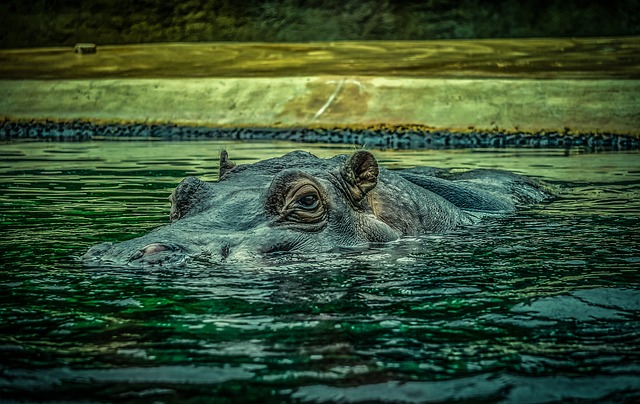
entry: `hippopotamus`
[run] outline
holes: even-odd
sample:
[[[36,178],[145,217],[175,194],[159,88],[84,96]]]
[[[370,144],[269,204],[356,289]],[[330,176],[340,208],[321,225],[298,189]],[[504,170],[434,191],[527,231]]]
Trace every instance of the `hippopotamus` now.
[[[397,170],[390,170],[380,166],[371,151],[359,150],[351,154],[322,159],[303,151],[295,151],[280,157],[243,165],[233,164],[226,151],[220,153],[218,182],[206,182],[192,176],[184,178],[171,194],[170,223],[143,236],[119,243],[105,243],[92,247],[83,257],[86,262],[95,264],[166,265],[187,261],[191,258],[216,262],[285,253],[315,254],[353,247],[365,247],[400,239],[450,231],[459,227],[472,225],[487,216],[512,212],[524,205],[544,201],[552,195],[540,183],[530,178],[505,171],[477,169],[462,172],[426,167]]]

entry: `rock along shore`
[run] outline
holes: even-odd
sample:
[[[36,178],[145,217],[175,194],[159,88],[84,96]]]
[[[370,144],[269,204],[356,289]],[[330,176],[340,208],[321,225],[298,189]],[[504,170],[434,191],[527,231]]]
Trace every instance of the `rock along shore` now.
[[[417,126],[384,126],[355,128],[347,127],[324,128],[320,127],[284,128],[253,127],[241,128],[230,128],[176,125],[172,124],[111,124],[82,121],[0,121],[0,141],[30,140],[62,142],[147,140],[152,141],[184,141],[221,139],[228,140],[281,140],[314,143],[342,143],[374,148],[411,149],[440,149],[485,147],[565,148],[580,147],[589,150],[640,150],[640,139],[634,136],[605,133],[582,134],[555,132],[540,132],[536,133],[493,131],[489,132],[475,131],[459,132],[433,129]]]

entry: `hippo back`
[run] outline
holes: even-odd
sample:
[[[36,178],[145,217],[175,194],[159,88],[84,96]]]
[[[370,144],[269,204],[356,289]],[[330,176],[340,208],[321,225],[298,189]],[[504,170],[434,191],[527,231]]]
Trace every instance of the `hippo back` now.
[[[450,170],[436,169],[428,167],[418,167],[397,172],[403,178],[442,197],[465,211],[485,212],[490,213],[510,212],[521,206],[542,201],[550,197],[550,192],[546,190],[538,183],[530,178],[509,172],[498,170],[478,169],[462,172],[451,172]]]

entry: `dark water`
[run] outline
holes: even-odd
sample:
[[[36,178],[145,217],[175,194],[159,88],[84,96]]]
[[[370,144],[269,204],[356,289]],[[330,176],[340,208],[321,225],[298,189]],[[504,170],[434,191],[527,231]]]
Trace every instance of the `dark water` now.
[[[456,168],[499,167],[543,178],[559,189],[558,200],[470,228],[391,244],[370,250],[301,257],[280,257],[258,263],[202,264],[176,269],[85,268],[76,260],[91,244],[130,238],[168,221],[168,194],[183,176],[194,175],[214,181],[219,149],[226,148],[239,163],[275,156],[300,147],[323,157],[353,150],[349,147],[277,143],[118,143],[49,144],[43,143],[4,144],[0,149],[0,400],[76,400],[122,402],[328,401],[483,402],[640,401],[640,152],[587,154],[557,150],[372,151],[386,167],[402,168],[421,164]]]

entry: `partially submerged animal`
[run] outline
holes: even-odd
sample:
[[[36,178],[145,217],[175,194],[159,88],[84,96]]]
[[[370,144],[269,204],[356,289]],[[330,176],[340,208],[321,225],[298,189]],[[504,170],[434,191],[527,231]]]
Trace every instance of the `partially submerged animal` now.
[[[224,150],[220,157],[219,182],[204,182],[195,177],[186,177],[171,194],[171,223],[140,237],[119,243],[104,243],[93,247],[82,257],[88,263],[145,264],[167,264],[180,262],[189,257],[217,261],[242,257],[287,252],[313,253],[330,251],[337,248],[393,241],[405,236],[415,236],[448,231],[460,226],[473,224],[486,215],[511,212],[523,205],[542,201],[551,196],[538,183],[524,176],[497,170],[475,170],[460,172],[425,167],[393,171],[380,167],[372,153],[362,150],[349,155],[339,155],[329,159],[321,159],[307,152],[295,151],[280,157],[245,165],[234,165]]]

